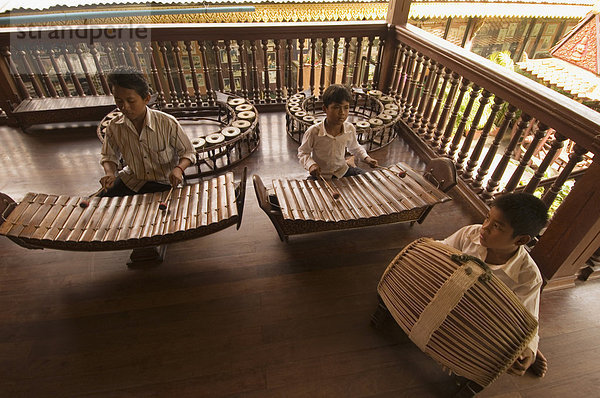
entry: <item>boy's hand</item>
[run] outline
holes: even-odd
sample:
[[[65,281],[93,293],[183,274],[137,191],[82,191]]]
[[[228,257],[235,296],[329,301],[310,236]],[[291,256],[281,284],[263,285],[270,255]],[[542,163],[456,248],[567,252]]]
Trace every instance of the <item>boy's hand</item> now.
[[[370,157],[366,157],[364,161],[372,168],[375,168],[379,166],[379,164],[377,160]]]
[[[104,175],[99,181],[105,191],[110,188],[112,188],[116,179],[116,176],[114,175]]]
[[[522,376],[532,364],[535,358],[533,351],[529,348],[527,348],[522,353],[508,370],[507,372],[515,375]]]
[[[311,175],[314,177],[318,177],[321,173],[320,167],[316,164],[314,164],[310,166],[309,171],[310,175]]]
[[[176,187],[183,182],[183,173],[180,167],[176,166],[171,172],[169,176],[169,180],[172,186]]]

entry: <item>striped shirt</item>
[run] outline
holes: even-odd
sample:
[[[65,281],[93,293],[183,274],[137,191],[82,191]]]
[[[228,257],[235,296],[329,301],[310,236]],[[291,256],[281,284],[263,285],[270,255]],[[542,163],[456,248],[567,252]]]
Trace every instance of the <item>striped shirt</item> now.
[[[195,152],[189,138],[182,129],[181,125],[174,117],[163,112],[147,108],[144,126],[140,134],[138,134],[132,122],[126,117],[122,115],[112,120],[107,128],[101,154],[101,164],[108,161],[119,165],[119,157],[122,157],[126,165],[118,174],[126,186],[137,192],[147,181],[153,181],[165,184],[170,184],[168,177],[181,158],[186,158],[195,163]]]
[[[322,175],[326,178],[330,178],[333,174],[338,178],[342,178],[349,168],[345,160],[346,149],[353,155],[363,161],[367,156],[366,150],[358,143],[355,128],[350,122],[344,122],[342,134],[335,136],[328,134],[323,121],[310,127],[303,136],[302,143],[298,150],[298,158],[305,169],[309,170],[312,165],[316,164],[320,167]]]

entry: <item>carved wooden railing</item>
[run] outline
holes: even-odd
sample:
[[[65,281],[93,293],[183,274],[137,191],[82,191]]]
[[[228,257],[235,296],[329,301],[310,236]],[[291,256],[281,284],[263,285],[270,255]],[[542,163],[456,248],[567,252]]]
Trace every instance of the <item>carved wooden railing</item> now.
[[[550,206],[569,179],[580,180],[562,202],[549,226],[532,251],[546,278],[573,280],[578,269],[600,245],[600,211],[595,204],[600,198],[597,189],[600,167],[590,159],[600,150],[600,118],[597,113],[553,91],[413,27],[354,22],[318,24],[188,25],[154,25],[143,40],[98,40],[93,43],[41,40],[33,47],[9,40],[15,29],[0,29],[0,45],[3,49],[0,65],[0,107],[15,118],[26,104],[33,108],[58,101],[78,101],[83,104],[90,99],[109,97],[106,73],[116,65],[132,65],[147,73],[162,109],[212,107],[217,92],[230,92],[247,98],[261,110],[270,107],[282,110],[287,95],[307,89],[319,94],[331,83],[342,83],[369,89],[374,88],[395,96],[401,105],[404,138],[425,158],[442,155],[453,158],[461,177],[459,192],[483,215],[494,196],[501,192],[543,190],[542,199]],[[86,27],[30,28],[39,35],[86,30]],[[135,37],[138,27],[115,27],[111,37]],[[570,148],[567,159],[557,168],[558,152],[566,152]]]
[[[259,107],[283,104],[287,96],[307,88],[319,94],[330,84],[335,82],[368,88],[378,84],[379,69],[387,27],[384,23],[344,23],[336,24],[282,24],[262,24],[160,25],[147,29],[134,26],[118,27],[109,32],[107,26],[16,29],[0,29],[0,44],[2,48],[2,73],[10,86],[10,95],[2,95],[0,106],[16,119],[24,110],[24,103],[33,108],[53,103],[47,99],[68,98],[101,98],[111,94],[106,79],[107,73],[117,65],[128,65],[144,71],[150,81],[161,108],[178,107],[210,106],[214,103],[216,92],[229,92],[246,98]],[[32,40],[13,40],[19,35],[40,38],[39,43],[32,46]],[[63,41],[51,39],[59,37],[75,37],[84,39]],[[116,36],[122,40],[108,39]]]
[[[394,71],[387,81],[386,91],[399,97],[403,114],[404,131],[424,157],[447,156],[454,160],[461,179],[460,191],[483,215],[496,194],[520,190],[531,193],[538,191],[546,205],[551,206],[566,182],[572,178],[581,179],[562,202],[551,222],[532,252],[545,277],[550,280],[559,279],[566,284],[572,284],[578,268],[599,246],[597,221],[600,213],[589,201],[597,196],[598,166],[592,157],[600,152],[600,114],[526,78],[411,26],[396,27],[393,59],[381,67]],[[515,156],[516,149],[522,149],[520,156]],[[586,225],[592,230],[581,230]]]

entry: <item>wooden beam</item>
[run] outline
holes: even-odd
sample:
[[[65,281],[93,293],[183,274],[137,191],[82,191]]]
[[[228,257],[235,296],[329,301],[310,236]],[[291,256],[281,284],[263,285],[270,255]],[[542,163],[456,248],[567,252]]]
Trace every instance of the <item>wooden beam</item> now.
[[[600,193],[600,162],[595,161],[575,185],[554,215],[549,226],[531,252],[531,255],[536,262],[543,276],[549,282],[544,290],[573,286],[579,270],[600,246]]]

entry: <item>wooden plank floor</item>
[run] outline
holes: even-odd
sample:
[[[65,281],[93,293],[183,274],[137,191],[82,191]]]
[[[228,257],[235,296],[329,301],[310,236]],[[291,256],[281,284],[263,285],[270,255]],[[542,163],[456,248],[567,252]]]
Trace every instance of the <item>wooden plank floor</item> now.
[[[455,389],[454,380],[410,343],[399,343],[393,329],[378,331],[369,327],[370,316],[376,306],[376,284],[387,264],[404,245],[423,235],[441,239],[462,226],[477,221],[470,211],[458,200],[436,206],[422,225],[399,224],[291,237],[289,244],[281,243],[265,214],[259,208],[250,182],[241,230],[232,228],[195,240],[169,245],[165,262],[157,268],[132,271],[124,266],[130,252],[87,253],[27,250],[0,236],[0,397],[411,397],[448,397]],[[503,376],[479,396],[486,397],[597,397],[600,371],[599,315],[600,293],[598,282],[589,282],[573,289],[544,294],[541,306],[541,348],[549,359],[550,369],[546,378]],[[0,128],[0,190],[19,201],[27,191],[83,196],[96,190],[101,173],[98,153],[101,148],[93,130],[48,131],[26,134],[4,127]],[[282,113],[261,114],[262,141],[258,152],[234,170],[237,178],[244,165],[270,183],[272,177],[304,177],[296,158],[297,145],[286,137]],[[373,154],[384,164],[403,161],[422,167],[405,145],[396,141],[390,148]]]

